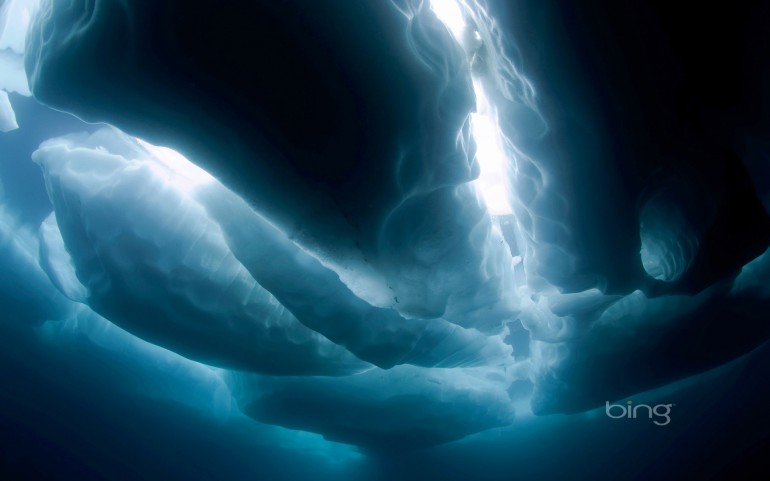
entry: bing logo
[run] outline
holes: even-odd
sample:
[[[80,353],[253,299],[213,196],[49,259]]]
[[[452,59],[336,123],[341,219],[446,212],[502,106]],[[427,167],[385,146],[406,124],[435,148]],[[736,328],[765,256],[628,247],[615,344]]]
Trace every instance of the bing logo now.
[[[623,418],[634,419],[641,417],[646,417],[650,419],[656,418],[652,422],[659,426],[664,426],[669,424],[671,420],[670,415],[673,404],[660,404],[653,406],[645,404],[639,404],[634,406],[632,401],[628,400],[627,405],[619,404],[611,404],[606,400],[605,412],[608,417],[614,419],[619,419]],[[661,421],[662,417],[666,421]]]

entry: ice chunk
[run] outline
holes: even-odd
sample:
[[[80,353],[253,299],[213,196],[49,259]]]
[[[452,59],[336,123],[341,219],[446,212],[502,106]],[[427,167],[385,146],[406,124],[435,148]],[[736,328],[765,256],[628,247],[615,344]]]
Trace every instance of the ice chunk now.
[[[23,54],[25,51],[25,44],[27,31],[32,17],[39,7],[40,0],[6,0],[0,10],[0,50],[9,50],[17,54]]]
[[[65,272],[67,261],[50,225],[44,226],[44,235],[48,230],[47,263],[57,282],[67,292],[87,293],[87,302],[95,311],[140,337],[194,359],[211,364],[268,373],[336,375],[360,371],[368,365],[303,325],[267,291],[261,287],[232,255],[218,226],[207,217],[205,210],[188,196],[190,178],[174,170],[151,154],[141,143],[110,129],[103,129],[91,135],[82,134],[46,141],[32,157],[42,168],[66,250],[70,253],[77,277],[86,290],[71,286],[72,277]]]
[[[619,300],[620,296],[605,295],[596,289],[592,289],[578,293],[568,294],[562,294],[554,290],[543,292],[533,293],[527,288],[522,288],[520,292],[523,300],[522,307],[522,313],[519,319],[524,327],[529,331],[531,339],[538,341],[551,342],[561,342],[579,337],[585,334],[597,317],[611,305]]]
[[[18,128],[15,113],[9,99],[7,92],[4,91],[0,91],[0,132],[6,132],[14,130]]]
[[[504,376],[499,369],[482,368],[445,370],[420,368],[412,366],[399,366],[386,371],[378,369],[342,378],[284,378],[231,374],[227,378],[234,396],[243,412],[259,421],[322,434],[328,439],[380,450],[400,450],[424,447],[456,440],[477,432],[510,424],[514,416],[511,402],[505,390]]]
[[[38,246],[34,235],[17,221],[4,205],[0,204],[0,270],[3,274],[0,278],[0,304],[3,308],[3,315],[9,319],[37,323],[47,320],[59,320],[68,316],[75,307],[57,291],[38,264]]]
[[[67,251],[56,221],[55,213],[51,213],[40,226],[38,235],[40,242],[40,265],[57,288],[70,299],[77,302],[86,303],[89,296],[88,291],[79,281],[70,255]]]
[[[347,348],[360,357],[381,367],[390,367],[396,364],[412,364],[430,367],[448,367],[507,364],[511,362],[510,347],[503,342],[501,336],[486,336],[475,330],[462,328],[440,319],[406,319],[393,309],[372,306],[358,297],[342,282],[337,274],[288,239],[287,236],[252,210],[245,201],[218,183],[211,183],[201,187],[195,195],[219,224],[232,251],[259,283],[267,289],[305,325]]]
[[[27,79],[24,68],[23,59],[27,31],[33,16],[39,7],[40,0],[7,0],[0,8],[0,89],[9,92],[16,92],[26,96],[30,95]]]
[[[39,7],[40,0],[6,0],[0,8],[0,132],[7,132],[18,128],[16,116],[8,96],[8,92],[15,92],[27,96],[31,95],[28,84],[23,62],[26,35],[32,17]]]

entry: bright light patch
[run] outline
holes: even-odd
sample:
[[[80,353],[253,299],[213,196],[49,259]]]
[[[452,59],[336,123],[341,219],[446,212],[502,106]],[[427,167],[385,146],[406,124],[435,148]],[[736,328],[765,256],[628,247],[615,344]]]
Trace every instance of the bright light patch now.
[[[138,138],[134,139],[157,161],[160,168],[156,172],[182,192],[186,194],[190,194],[197,188],[215,180],[213,176],[188,160],[181,154],[170,148],[152,145]]]
[[[502,134],[497,119],[496,111],[489,101],[481,83],[474,78],[473,84],[477,101],[476,112],[471,115],[471,124],[472,132],[477,148],[476,159],[479,163],[481,172],[480,176],[475,182],[476,188],[485,200],[490,215],[508,215],[513,213],[508,198],[508,190],[506,184],[507,173],[506,171],[507,159],[504,147]],[[456,40],[466,51],[467,55],[474,55],[470,50],[477,50],[469,45],[465,34],[467,27],[461,2],[457,0],[431,0],[430,5],[432,10],[450,31]],[[472,41],[481,42],[478,31]]]
[[[466,28],[466,24],[460,3],[455,0],[431,0],[430,5],[431,9],[436,15],[442,23],[444,23],[458,42],[462,44],[462,39]]]
[[[477,102],[477,111],[471,114],[471,123],[472,133],[477,146],[476,159],[479,163],[481,174],[475,182],[486,203],[491,215],[508,215],[513,213],[512,209],[508,200],[508,192],[506,184],[508,173],[506,168],[507,160],[502,137],[495,110],[488,100],[482,87],[479,82],[474,81],[474,86]]]

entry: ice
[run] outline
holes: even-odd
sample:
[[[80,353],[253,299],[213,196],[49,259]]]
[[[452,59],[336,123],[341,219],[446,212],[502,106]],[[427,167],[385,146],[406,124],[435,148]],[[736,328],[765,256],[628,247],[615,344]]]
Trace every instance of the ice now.
[[[103,129],[91,135],[82,134],[48,141],[32,156],[43,168],[49,195],[56,211],[56,219],[66,251],[62,248],[50,219],[42,227],[48,270],[64,292],[76,298],[85,295],[87,302],[95,311],[140,337],[200,361],[216,365],[279,374],[317,374],[336,375],[354,372],[367,368],[367,364],[300,324],[292,314],[256,282],[230,252],[217,225],[207,218],[205,211],[187,195],[188,178],[181,172],[171,171],[139,142],[110,129]],[[67,266],[66,252],[71,256],[76,276],[83,286],[77,287]],[[174,181],[179,176],[181,188]]]
[[[8,96],[8,92],[15,92],[27,96],[31,95],[24,68],[23,59],[25,48],[26,35],[32,18],[39,6],[40,0],[6,0],[0,7],[0,132],[7,132],[18,128],[16,116]]]
[[[510,424],[514,417],[512,405],[504,387],[504,375],[498,370],[485,368],[444,370],[428,369],[411,366],[400,366],[386,371],[378,369],[342,378],[281,378],[250,375],[232,375],[227,378],[234,396],[244,413],[259,421],[322,434],[328,439],[379,450],[422,448],[459,439],[477,432]]]
[[[0,199],[0,270],[3,274],[0,278],[0,303],[7,318],[15,322],[41,323],[47,320],[59,320],[67,317],[73,309],[72,304],[59,293],[51,283],[48,277],[38,265],[38,244],[34,234],[17,220],[15,216]]]
[[[86,306],[81,305],[64,321],[53,323],[47,323],[42,327],[41,338],[51,345],[51,349],[77,352],[69,362],[82,363],[87,359],[98,360],[114,369],[125,369],[124,377],[113,380],[112,390],[130,390],[131,395],[172,401],[200,411],[206,415],[223,421],[231,414],[232,400],[230,392],[221,376],[220,370],[193,361],[173,352],[138,338],[98,315]],[[133,384],[132,379],[141,379],[140,383]]]
[[[28,86],[23,63],[23,56],[7,49],[0,51],[0,90],[8,92],[16,92],[22,95],[29,96],[31,93]]]
[[[23,63],[23,58],[27,33],[31,20],[39,7],[41,0],[6,0],[0,9],[0,89],[9,92],[16,92],[26,96],[30,95]]]
[[[374,307],[355,296],[336,275],[254,212],[243,200],[184,159],[108,128],[89,135],[80,135],[48,141],[33,156],[43,169],[63,241],[75,264],[75,273],[88,294],[87,303],[101,314],[138,335],[205,362],[271,372],[331,374],[351,373],[368,365],[354,358],[346,349],[363,359],[386,368],[401,363],[445,367],[506,364],[510,358],[510,349],[499,336],[489,336],[439,320],[405,319],[392,309]],[[67,263],[53,227],[44,223],[49,272],[64,292],[75,297],[83,296],[65,267]]]
[[[27,72],[35,98],[53,108],[117,127],[50,139],[36,153],[54,210],[34,235],[4,208],[0,213],[0,248],[7,277],[0,280],[0,300],[12,316],[31,323],[63,318],[36,331],[67,352],[76,371],[91,354],[138,384],[125,390],[216,413],[219,421],[270,429],[353,444],[387,459],[388,451],[428,447],[513,424],[513,409],[526,417],[579,413],[701,374],[749,353],[769,338],[770,291],[768,143],[754,103],[739,106],[717,89],[689,90],[691,82],[722,78],[762,98],[744,68],[728,79],[721,70],[676,62],[661,24],[638,36],[645,24],[611,1],[606,6],[624,21],[605,24],[588,11],[570,17],[571,7],[540,2],[489,2],[466,0],[329,2],[297,0],[216,6],[201,0],[135,1],[47,0],[33,19],[34,2],[6,1],[0,17],[0,130],[16,128],[7,90],[27,95]],[[574,425],[597,415],[543,419],[544,425]],[[243,413],[230,409],[231,393]]]
[[[267,289],[305,325],[350,350],[361,358],[385,368],[398,364],[411,364],[430,367],[450,367],[505,364],[510,361],[510,349],[499,336],[486,336],[473,329],[465,329],[440,319],[406,319],[393,309],[372,306],[355,295],[340,279],[337,274],[289,240],[286,236],[251,209],[244,200],[216,182],[202,187],[196,195],[211,217],[218,222],[232,251],[259,283]]]
[[[640,213],[641,262],[646,272],[654,278],[667,282],[675,282],[687,273],[697,256],[704,233],[713,227],[717,200],[709,196],[709,187],[703,183],[695,171],[661,173],[659,179],[649,184]]]
[[[51,213],[41,225],[38,234],[40,245],[40,264],[55,286],[67,297],[75,302],[87,303],[89,295],[88,291],[79,281],[70,255],[66,248],[57,224],[55,213]]]
[[[766,287],[770,274],[770,253],[766,252],[743,267],[735,280],[718,283],[694,296],[679,295],[650,298],[639,290],[619,299],[606,297],[602,306],[602,296],[594,294],[594,301],[587,303],[592,308],[576,323],[575,309],[570,309],[571,314],[560,317],[547,310],[550,317],[540,325],[575,325],[570,337],[538,340],[538,331],[533,331],[532,353],[535,388],[532,400],[533,410],[540,415],[557,412],[570,413],[591,409],[608,400],[616,400],[708,370],[748,352],[760,345],[770,333],[765,314],[770,308],[770,293]]]
[[[3,91],[0,91],[0,132],[6,132],[14,130],[18,128],[18,126],[15,113],[9,99],[7,92]]]
[[[601,291],[594,289],[572,294],[562,294],[554,290],[545,292],[533,293],[526,287],[520,291],[524,300],[522,313],[519,319],[524,327],[528,330],[532,341],[561,342],[579,337],[585,334],[597,317],[610,306],[619,300],[620,296],[605,295]]]
[[[57,337],[72,331],[84,334],[100,349],[112,350],[180,372],[205,384],[180,380],[181,389],[192,390],[197,404],[209,388],[214,411],[226,413],[227,399],[213,371],[178,355],[216,366],[260,373],[229,372],[226,376],[244,413],[262,422],[322,434],[329,439],[379,449],[395,444],[405,447],[424,447],[459,439],[473,433],[510,424],[514,408],[506,391],[513,368],[510,348],[500,336],[488,336],[439,319],[404,319],[396,310],[374,307],[355,296],[337,276],[252,210],[243,200],[177,154],[107,128],[91,134],[78,134],[46,141],[32,157],[41,166],[55,212],[40,226],[41,262],[56,286],[73,299],[87,303],[95,312],[84,306],[62,326],[49,328]],[[153,384],[145,387],[150,394],[173,398],[183,395]],[[347,349],[361,358],[389,367],[409,363],[431,367],[397,366],[385,371],[355,358]],[[309,402],[303,410],[293,409],[298,398]],[[325,376],[340,376],[339,383],[325,381]]]
[[[765,299],[770,298],[770,285],[767,281],[770,277],[770,249],[752,261],[743,266],[739,274],[733,282],[731,289],[730,294],[734,296],[754,296],[759,299]]]
[[[498,335],[516,314],[510,257],[502,239],[495,232],[486,205],[472,182],[480,175],[471,130],[474,93],[465,55],[425,1],[403,10],[391,2],[356,2],[342,10],[327,2],[252,2],[234,15],[227,9],[211,9],[208,1],[185,1],[112,3],[79,1],[45,2],[31,29],[26,64],[36,99],[90,121],[105,121],[137,137],[173,148],[220,180],[292,240],[335,272],[354,294],[376,307],[393,309],[406,318],[439,319]],[[214,36],[200,35],[200,29],[222,32]],[[273,46],[292,46],[288,53]],[[179,57],[175,48],[188,45]],[[318,37],[305,35],[309,27]],[[204,63],[219,67],[199,69]],[[186,11],[183,24],[177,14]]]
[[[25,51],[25,47],[26,35],[32,18],[39,6],[41,0],[6,0],[0,10],[0,50],[7,50],[22,55]]]

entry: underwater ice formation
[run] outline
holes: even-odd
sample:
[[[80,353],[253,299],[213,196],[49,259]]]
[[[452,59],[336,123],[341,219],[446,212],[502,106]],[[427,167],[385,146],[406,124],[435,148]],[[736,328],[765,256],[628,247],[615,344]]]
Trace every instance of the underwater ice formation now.
[[[308,255],[250,209],[241,199],[177,154],[142,143],[109,128],[92,134],[49,140],[32,157],[42,167],[63,242],[47,220],[42,230],[46,255],[44,259],[56,284],[66,293],[83,289],[72,285],[76,275],[86,290],[76,295],[102,315],[145,338],[202,361],[217,365],[284,374],[350,374],[369,366],[351,356],[341,345],[367,360],[389,367],[401,363],[446,367],[506,362],[511,350],[497,337],[488,337],[439,320],[406,320],[390,309],[372,307],[354,296],[333,272]],[[74,262],[74,273],[66,273],[68,250]],[[334,345],[305,326],[333,340]]]
[[[596,60],[598,47],[577,63],[563,47],[597,30],[635,53],[635,37],[616,24],[597,29],[591,19],[555,2],[483,2],[456,0],[324,1],[241,2],[213,7],[209,1],[6,1],[0,17],[0,131],[15,129],[14,96],[32,94],[41,103],[108,127],[85,126],[90,133],[54,134],[31,156],[41,169],[53,212],[39,225],[25,226],[5,203],[0,211],[0,248],[6,277],[0,278],[0,299],[12,317],[41,326],[42,344],[74,356],[73,370],[97,358],[142,385],[140,397],[168,399],[227,422],[277,426],[311,434],[377,451],[428,447],[515,423],[514,410],[540,415],[580,412],[712,369],[754,349],[767,339],[770,221],[767,214],[766,141],[736,129],[728,134],[681,116],[678,74],[654,75],[637,65],[615,71]],[[721,146],[701,132],[716,130]],[[560,28],[567,17],[575,28]]]
[[[14,92],[27,96],[31,95],[24,69],[24,59],[26,36],[29,25],[40,4],[40,0],[7,0],[0,8],[0,90],[8,92]]]
[[[70,353],[74,365],[96,360],[105,364],[107,369],[126,372],[125,379],[115,382],[115,389],[130,390],[135,394],[152,398],[170,400],[205,412],[212,417],[223,419],[230,415],[232,409],[231,394],[218,370],[191,360],[135,336],[100,316],[84,305],[79,305],[67,319],[54,323],[47,323],[42,326],[42,339]],[[142,380],[134,384],[131,380],[138,379]]]
[[[0,133],[10,131],[18,128],[15,114],[8,96],[8,92],[14,92],[26,96],[30,95],[23,63],[26,34],[32,17],[38,8],[39,0],[7,0],[0,7]]]
[[[44,2],[30,32],[26,67],[36,99],[89,120],[105,121],[150,142],[175,148],[245,198],[266,218],[334,271],[356,294],[375,306],[393,308],[409,318],[436,318],[497,333],[516,309],[511,296],[512,266],[475,189],[467,183],[479,175],[469,131],[474,95],[464,53],[427,5],[405,11],[390,2],[357,2],[342,9],[332,2],[251,2],[212,10],[208,2],[76,2]],[[379,32],[364,43],[358,39],[365,32]],[[200,35],[202,25],[221,34]],[[185,10],[184,21],[176,13]]]
[[[231,375],[231,388],[244,413],[259,421],[323,434],[328,439],[383,450],[423,447],[459,439],[469,434],[510,424],[513,420],[513,407],[500,379],[503,375],[500,370],[479,368],[445,370],[420,368],[411,366],[399,366],[387,371],[378,369],[342,378],[308,378],[262,377],[251,375]]]
[[[641,262],[647,274],[659,280],[670,282],[678,280],[685,274],[697,255],[703,235],[712,227],[716,209],[708,188],[697,185],[698,176],[693,172],[683,172],[672,175],[650,188],[640,212]]]
[[[7,94],[5,91],[0,91],[0,132],[7,132],[18,128],[16,117]]]
[[[9,99],[7,92],[3,91],[0,91],[0,132],[7,132],[18,128],[15,113]]]
[[[766,280],[770,272],[770,254],[766,252],[742,268],[741,273],[732,282],[722,281],[695,296],[675,295],[650,299],[639,290],[616,301],[604,309],[592,311],[588,322],[583,319],[582,333],[563,339],[532,340],[534,388],[532,410],[539,415],[560,412],[575,413],[597,407],[608,400],[621,399],[718,366],[758,347],[770,334],[765,315],[770,309]],[[730,327],[724,325],[727,318],[739,324]],[[561,323],[575,322],[571,317],[558,319]]]
[[[34,233],[25,228],[4,205],[0,202],[0,262],[4,275],[0,277],[0,302],[7,314],[17,319],[38,323],[47,320],[58,320],[68,316],[72,308],[70,304],[50,282],[44,271],[38,266],[38,244]]]

